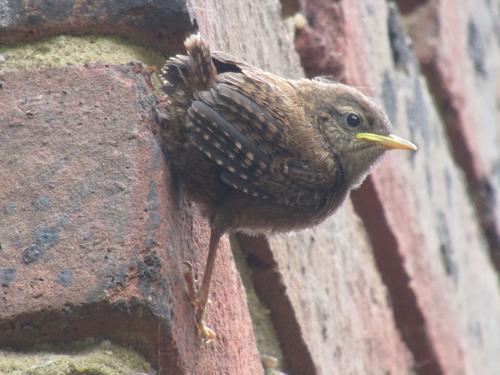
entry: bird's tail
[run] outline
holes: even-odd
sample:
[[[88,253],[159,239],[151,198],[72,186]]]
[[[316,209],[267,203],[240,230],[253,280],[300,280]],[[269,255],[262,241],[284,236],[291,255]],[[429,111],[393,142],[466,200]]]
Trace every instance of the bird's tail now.
[[[188,56],[182,55],[178,55],[169,59],[161,70],[161,75],[164,85],[163,89],[172,99],[189,100],[194,92],[199,91],[204,91],[210,89],[214,84],[217,72],[212,60],[210,50],[199,34],[193,34],[185,40],[184,44],[187,50]]]

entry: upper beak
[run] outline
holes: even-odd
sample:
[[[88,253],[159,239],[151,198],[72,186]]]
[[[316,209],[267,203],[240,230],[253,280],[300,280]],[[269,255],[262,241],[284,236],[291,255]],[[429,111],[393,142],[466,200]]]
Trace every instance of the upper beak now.
[[[357,133],[355,138],[377,143],[388,149],[399,149],[406,150],[417,151],[417,146],[411,142],[392,134],[385,136],[372,133]]]

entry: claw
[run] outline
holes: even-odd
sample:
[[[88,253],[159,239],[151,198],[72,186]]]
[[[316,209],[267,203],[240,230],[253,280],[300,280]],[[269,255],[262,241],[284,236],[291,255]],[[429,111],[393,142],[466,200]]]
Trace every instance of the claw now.
[[[198,289],[195,276],[194,275],[194,267],[190,262],[184,261],[183,263],[186,268],[183,276],[186,281],[187,285],[189,299],[195,310],[195,324],[203,341],[206,345],[215,340],[216,336],[215,331],[205,325],[203,317],[206,307],[209,302],[209,287],[215,260],[215,257],[219,240],[224,231],[219,229],[212,229],[210,237],[209,250],[205,267],[205,269],[200,287]]]
[[[184,260],[183,264],[186,266],[186,270],[183,275],[187,285],[188,291],[188,295],[191,305],[196,308],[200,306],[200,301],[198,297],[197,299],[197,290],[196,281],[194,275],[194,269],[193,265],[189,262]]]
[[[183,263],[186,267],[187,268],[187,272],[191,272],[192,273],[194,268],[191,262],[187,261],[183,261]]]
[[[199,331],[204,344],[208,345],[215,340],[217,336],[215,331],[210,328],[206,326],[204,322],[199,323],[201,324],[197,324],[198,328]]]
[[[183,263],[186,268],[183,275],[187,282],[190,283],[196,284],[197,280],[196,280],[194,267],[191,262],[185,261]],[[189,277],[189,281],[188,279]]]

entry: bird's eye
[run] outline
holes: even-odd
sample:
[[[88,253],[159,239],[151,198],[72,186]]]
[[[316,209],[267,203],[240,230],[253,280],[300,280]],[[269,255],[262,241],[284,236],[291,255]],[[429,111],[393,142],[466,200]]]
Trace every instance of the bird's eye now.
[[[357,115],[353,113],[349,113],[346,117],[346,124],[350,127],[355,128],[361,125],[361,118]]]

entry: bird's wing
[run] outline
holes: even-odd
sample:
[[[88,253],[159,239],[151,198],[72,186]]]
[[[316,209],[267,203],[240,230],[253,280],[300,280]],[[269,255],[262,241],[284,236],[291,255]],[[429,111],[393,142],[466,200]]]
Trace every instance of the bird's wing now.
[[[232,72],[219,75],[216,83],[211,90],[197,93],[191,107],[188,111],[192,128],[190,139],[196,147],[215,163],[220,166],[222,171],[220,177],[224,182],[238,190],[256,197],[273,200],[281,204],[294,207],[319,205],[324,195],[323,191],[331,188],[333,176],[329,175],[329,170],[318,169],[314,161],[305,159],[289,150],[290,125],[287,121],[287,109],[290,103],[285,103],[285,97],[278,87],[261,79],[250,71],[240,73]],[[338,169],[330,162],[332,172]]]

